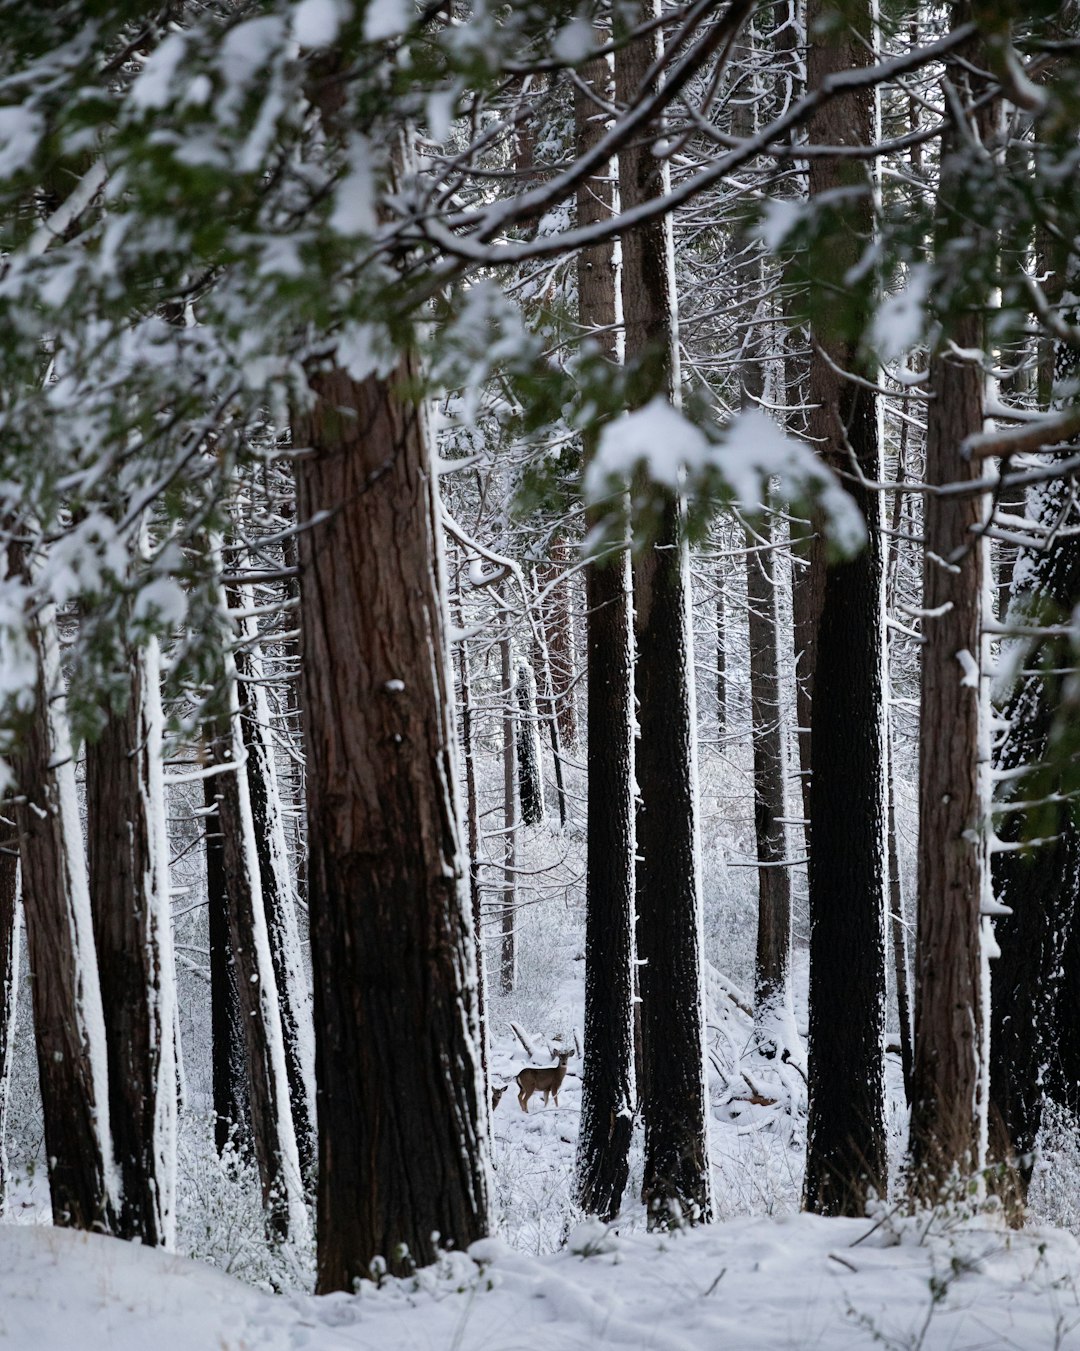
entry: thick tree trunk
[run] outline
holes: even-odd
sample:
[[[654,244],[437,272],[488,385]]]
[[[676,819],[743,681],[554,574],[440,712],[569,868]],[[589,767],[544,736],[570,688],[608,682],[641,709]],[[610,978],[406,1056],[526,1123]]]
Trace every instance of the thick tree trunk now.
[[[987,882],[987,803],[979,765],[982,743],[981,705],[983,600],[986,564],[984,543],[976,532],[984,511],[980,495],[926,495],[924,510],[924,598],[919,775],[919,887],[915,971],[916,1000],[910,1148],[911,1189],[932,1203],[948,1192],[955,1176],[966,1177],[982,1168],[986,1144],[983,979],[981,907]],[[984,333],[976,297],[971,294],[930,361],[925,480],[932,486],[966,484],[982,476],[981,464],[962,454],[963,441],[982,428],[984,375],[978,362],[953,349],[981,350]],[[952,224],[958,184],[946,171],[938,188],[939,246]],[[942,163],[962,152],[968,132],[954,128],[942,135]],[[956,61],[949,70],[963,100],[971,93],[968,67]],[[953,6],[954,23],[970,18],[967,4]],[[964,59],[976,61],[978,53],[969,48]],[[965,234],[969,213],[963,206]],[[979,247],[993,248],[985,237]]]
[[[401,396],[416,374],[407,357],[392,378],[356,381],[332,366],[312,376],[315,405],[293,417],[294,441],[311,449],[297,464],[300,519],[313,524],[301,534],[303,671],[311,868],[309,877],[319,1104],[318,1290],[349,1290],[381,1256],[395,1272],[434,1260],[439,1244],[462,1249],[488,1231],[486,1107],[477,1049],[475,945],[459,836],[455,731],[444,635],[444,581],[434,481],[424,415]]]
[[[230,1147],[245,1151],[251,1149],[251,1126],[246,1081],[246,1055],[230,936],[229,909],[224,856],[224,846],[218,809],[218,785],[216,776],[203,778],[205,841],[210,962],[212,1080],[215,1123],[215,1145],[220,1155]]]
[[[590,561],[585,570],[587,617],[587,750],[588,804],[586,878],[586,948],[583,1076],[577,1166],[577,1199],[583,1211],[610,1221],[619,1213],[627,1182],[634,1107],[633,967],[634,945],[633,671],[629,551],[624,547],[602,561]],[[609,359],[616,360],[615,328],[618,318],[614,246],[608,241],[580,252],[577,263],[579,322],[584,330],[600,330],[595,338]],[[577,202],[579,227],[610,216],[614,204],[611,174],[583,184]],[[586,152],[603,133],[606,121],[594,102],[580,88],[575,95],[578,152]],[[611,93],[611,75],[607,60],[595,60],[582,70],[583,80],[607,100]],[[586,525],[591,530],[600,524],[603,509],[591,509]],[[626,536],[625,497],[615,507],[622,519],[621,534]]]
[[[253,1149],[260,1176],[263,1202],[271,1229],[280,1236],[302,1237],[306,1225],[298,1151],[291,1109],[282,1022],[262,890],[254,823],[232,661],[226,660],[226,677],[230,684],[230,712],[221,718],[211,747],[218,766],[235,766],[216,775],[217,805],[223,843],[223,858],[229,917],[229,939],[246,1053],[247,1087]]]
[[[19,919],[17,889],[18,855],[14,839],[8,838],[0,849],[0,1219],[6,1210],[8,1165],[6,1149],[6,1132],[18,988],[19,962]],[[8,822],[0,822],[0,830],[11,837]]]
[[[992,873],[995,901],[1012,911],[994,921],[1000,955],[993,968],[990,1053],[991,1145],[997,1160],[1016,1165],[1022,1194],[1026,1194],[1047,1091],[1075,1109],[1078,1094],[1077,1079],[1060,1073],[1063,1048],[1075,1047],[1078,1017],[1075,988],[1065,987],[1073,965],[1080,883],[1080,835],[1074,817],[1075,802],[1048,800],[1033,812],[1021,806],[1009,811],[1009,804],[1063,789],[1059,778],[1016,776],[1016,772],[1046,763],[1055,724],[1062,716],[1071,659],[1060,638],[1031,642],[1020,640],[1025,649],[1023,668],[1005,697],[1001,717],[1007,728],[995,748],[994,767],[999,772],[997,836],[1014,847],[993,854]],[[1014,625],[1066,624],[1080,596],[1080,543],[1075,535],[1059,531],[1046,549],[1021,551],[1007,618]],[[1066,519],[1078,485],[1072,478],[1033,489],[1028,502],[1028,515],[1050,530]],[[1067,357],[1057,363],[1060,378],[1074,375],[1076,363]],[[1024,850],[1015,846],[1034,835],[1036,841]]]
[[[116,1198],[109,1117],[105,1035],[82,835],[78,811],[73,758],[67,726],[54,613],[47,606],[27,621],[38,664],[35,712],[27,719],[11,761],[16,785],[23,899],[53,1220],[56,1225],[112,1232]],[[20,549],[9,547],[9,567],[30,579]]]
[[[796,621],[804,624],[804,649],[811,653],[812,699],[808,825],[810,934],[809,1111],[804,1203],[808,1209],[827,1214],[862,1214],[871,1188],[882,1196],[888,1187],[884,1116],[885,888],[883,573],[879,498],[848,478],[847,485],[867,520],[870,538],[862,553],[850,560],[828,566],[821,537],[814,540]],[[881,478],[877,420],[872,393],[837,374],[838,369],[859,372],[858,321],[846,327],[836,316],[842,309],[824,309],[811,287],[811,330],[817,347],[810,361],[808,435],[828,465],[847,473],[852,454],[869,480]],[[811,201],[846,187],[851,194],[829,240],[838,276],[857,263],[870,239],[873,215],[872,187],[862,162],[813,158],[809,165]],[[873,44],[869,6],[853,17],[859,26],[816,38],[808,51],[807,80],[815,88],[834,72],[869,64]],[[812,120],[809,136],[820,144],[873,144],[873,97],[869,91],[824,105]],[[825,0],[810,0],[807,25],[811,31],[834,7]]]
[[[288,865],[287,850],[271,733],[269,704],[262,684],[262,663],[256,651],[240,648],[236,655],[241,724],[246,755],[246,774],[251,806],[261,888],[281,1022],[291,1110],[304,1188],[313,1193],[317,1174],[314,1109],[314,1052],[310,997],[302,957],[294,893]]]
[[[164,790],[161,762],[162,721],[157,642],[151,639],[146,648],[129,652],[130,695],[123,709],[109,708],[100,737],[86,746],[86,809],[90,897],[101,985],[108,1058],[110,1116],[114,1154],[119,1169],[120,1201],[115,1233],[154,1246],[172,1244],[175,1228],[174,1208],[177,1094],[174,1031],[175,1001]]]
[[[655,541],[641,552],[634,564],[637,654],[635,677],[640,733],[636,770],[641,806],[638,820],[637,931],[642,1009],[645,1145],[643,1195],[652,1223],[661,1225],[711,1219],[702,973],[702,920],[698,854],[692,637],[689,612],[688,563],[681,502],[672,495],[660,509]],[[638,364],[638,397],[643,400],[663,389],[672,400],[678,397],[677,320],[670,217],[631,228],[622,235],[622,287],[626,359]],[[620,154],[619,179],[621,208],[626,211],[667,192],[668,169],[645,138]],[[660,49],[657,30],[620,51],[615,61],[618,101],[628,104],[642,87]],[[656,18],[660,9],[655,0],[643,0],[641,19]]]

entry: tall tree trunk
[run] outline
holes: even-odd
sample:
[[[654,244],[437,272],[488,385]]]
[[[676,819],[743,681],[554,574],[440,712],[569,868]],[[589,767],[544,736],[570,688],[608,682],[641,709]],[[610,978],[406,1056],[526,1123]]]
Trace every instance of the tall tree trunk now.
[[[268,1222],[275,1234],[301,1239],[306,1229],[299,1158],[291,1109],[282,1022],[261,883],[254,819],[246,769],[246,753],[240,721],[235,663],[226,655],[228,711],[220,718],[212,745],[215,762],[224,769],[216,778],[218,814],[221,828],[229,920],[229,941],[235,972],[240,1020],[244,1035],[252,1141]]]
[[[899,1027],[903,1078],[906,1100],[910,1106],[912,1086],[913,1056],[910,989],[904,896],[898,848],[895,781],[892,750],[893,740],[890,726],[888,745],[889,750],[888,799],[888,868],[889,906],[896,1002]]]
[[[6,1147],[6,1130],[10,1089],[19,975],[19,920],[17,887],[18,855],[14,840],[6,839],[0,853],[0,1219],[6,1211],[8,1166]],[[7,822],[1,822],[0,828],[8,835]]]
[[[517,867],[517,808],[515,731],[517,718],[514,706],[514,678],[508,608],[505,614],[506,631],[500,642],[500,651],[503,709],[502,713],[503,801],[503,879],[501,921],[500,970],[500,989],[505,995],[513,991],[516,981],[517,946],[516,937]]]
[[[38,666],[35,711],[27,718],[11,760],[16,787],[23,899],[53,1222],[58,1225],[110,1232],[114,1226],[116,1194],[110,1130],[105,1035],[81,826],[78,812],[73,755],[68,732],[54,611],[47,605],[27,619]],[[9,545],[9,570],[31,580],[19,545]]]
[[[619,1212],[627,1183],[634,1100],[633,970],[634,946],[633,670],[629,549],[625,547],[586,565],[587,752],[586,965],[581,1113],[577,1159],[577,1198],[583,1211],[610,1221]],[[616,359],[615,329],[619,316],[613,243],[608,241],[580,251],[576,262],[581,329],[597,331],[594,339],[612,362]],[[609,218],[614,205],[610,165],[606,174],[582,185],[577,198],[578,226]],[[586,92],[579,88],[574,95],[578,154],[585,153],[604,133],[606,118]],[[582,69],[582,81],[604,101],[611,99],[611,71],[606,59],[595,59]],[[605,510],[591,507],[586,523],[589,532],[599,526]],[[615,507],[621,519],[621,539],[626,542],[626,495]],[[591,456],[596,446],[591,441],[584,450]]]
[[[246,759],[246,773],[252,813],[261,889],[282,1029],[290,1104],[302,1176],[307,1190],[313,1193],[316,1179],[316,1155],[314,1105],[314,1052],[310,997],[302,957],[294,891],[290,875],[273,745],[269,704],[262,682],[262,662],[256,647],[245,644],[236,653],[240,715]]]
[[[380,1255],[395,1272],[435,1260],[437,1243],[462,1249],[488,1230],[486,1106],[477,1048],[475,946],[459,835],[456,752],[452,697],[445,651],[444,580],[436,496],[424,411],[405,402],[402,388],[416,382],[413,360],[404,357],[394,376],[356,381],[334,366],[312,375],[315,404],[293,418],[294,440],[312,448],[297,464],[300,518],[311,525],[300,535],[302,668],[308,779],[311,919],[319,1112],[318,1290],[349,1290]]]
[[[1006,729],[995,748],[994,767],[998,774],[998,838],[1012,846],[991,856],[995,901],[1012,912],[995,919],[995,936],[1001,953],[993,968],[990,1053],[991,1144],[996,1160],[1015,1165],[1023,1200],[1029,1185],[1046,1092],[1062,1098],[1075,1111],[1079,1089],[1073,1074],[1059,1070],[1076,1044],[1077,1006],[1074,986],[1078,899],[1080,895],[1080,837],[1071,800],[1052,800],[1064,787],[1059,777],[1020,775],[1017,771],[1037,769],[1051,757],[1055,724],[1067,715],[1070,656],[1061,639],[1012,640],[1023,647],[1023,666],[1003,698],[1002,719]],[[1067,624],[1080,597],[1080,540],[1060,526],[1067,520],[1078,486],[1073,476],[1031,490],[1026,515],[1054,533],[1047,548],[1022,550],[1018,557],[1006,623],[1021,626]],[[1059,380],[1076,378],[1076,353],[1059,345],[1056,367]],[[1034,812],[1020,804],[1034,796],[1048,799]],[[1019,844],[1035,836],[1026,849]],[[1076,453],[1073,445],[1061,457]]]
[[[162,718],[157,641],[151,638],[143,648],[127,653],[131,689],[124,709],[108,708],[100,737],[86,746],[86,809],[90,897],[104,1012],[113,1148],[119,1171],[120,1201],[115,1233],[154,1246],[171,1245],[175,1231],[174,1212],[177,1098],[174,1032],[175,998],[164,787],[161,758]]]
[[[981,1168],[985,1151],[985,1092],[982,922],[979,916],[987,882],[987,803],[980,771],[982,614],[986,564],[984,543],[977,533],[984,507],[980,495],[929,495],[924,500],[924,594],[919,775],[919,881],[915,971],[916,997],[910,1156],[912,1190],[927,1201],[938,1201],[958,1174],[963,1178]],[[984,376],[980,364],[963,354],[983,347],[983,322],[979,307],[984,299],[968,290],[961,309],[930,358],[925,480],[932,486],[967,484],[981,477],[981,465],[961,452],[964,439],[982,428]],[[970,131],[952,127],[942,136],[941,159],[945,169],[938,188],[938,265],[945,266],[944,248],[958,209],[963,211],[962,231],[970,236],[970,213],[957,199],[963,188],[950,164],[963,152]],[[969,61],[977,61],[978,51],[970,46],[947,69],[962,102],[972,95]],[[953,5],[954,25],[971,17],[968,3]],[[991,250],[994,241],[985,234],[971,242]]]
[[[467,640],[461,638],[458,643],[462,759],[465,778],[465,804],[466,812],[470,911],[475,938],[475,955],[477,978],[477,1018],[479,1030],[479,1050],[485,1086],[490,1087],[489,1076],[486,971],[486,955],[483,934],[482,895],[480,883],[480,819],[476,779],[473,734],[474,710]],[[460,631],[464,628],[459,586],[456,608],[456,625]]]
[[[537,567],[538,579],[547,596],[540,612],[550,671],[552,702],[558,724],[561,746],[573,747],[577,739],[576,671],[575,633],[572,602],[572,581],[564,574],[572,556],[571,548],[563,538],[557,537],[552,540],[549,560]]]
[[[246,1083],[246,1055],[231,941],[223,839],[219,814],[217,776],[203,777],[205,842],[210,964],[212,1082],[215,1125],[215,1144],[219,1154],[224,1154],[229,1146],[246,1151],[251,1148],[251,1125]]]
[[[782,735],[775,577],[777,557],[748,535],[747,573],[752,729],[754,768],[754,815],[757,850],[759,898],[755,974],[755,1031],[760,1047],[769,1054],[781,1054],[787,1047],[787,1030],[791,1024],[789,977],[791,930],[791,894],[785,809],[784,756]]]
[[[545,806],[537,725],[537,714],[534,677],[527,663],[521,662],[518,667],[516,688],[518,713],[517,738],[518,783],[522,823],[533,826],[542,823],[545,817]]]
[[[804,1203],[808,1209],[827,1214],[862,1214],[871,1189],[883,1196],[888,1186],[884,1114],[885,890],[883,569],[878,495],[849,480],[847,485],[867,520],[869,539],[860,555],[829,566],[821,537],[814,540],[803,594],[810,610],[807,642],[813,654],[808,828],[810,937],[809,1108]],[[811,289],[811,330],[816,346],[810,362],[808,435],[831,468],[846,473],[853,454],[866,478],[878,481],[881,471],[874,395],[836,372],[861,373],[857,346],[862,313],[844,325],[841,306],[824,307]],[[809,183],[811,202],[846,187],[849,194],[828,240],[837,276],[854,267],[872,241],[873,189],[860,160],[811,159]],[[870,7],[842,12],[856,26],[819,32],[825,20],[838,17],[832,0],[810,0],[807,29],[817,35],[808,51],[807,84],[816,88],[832,73],[869,64],[874,45]],[[811,121],[808,135],[819,145],[871,144],[875,141],[872,92],[866,91],[823,105]]]
[[[716,727],[718,739],[723,739],[727,730],[727,679],[726,656],[725,576],[722,563],[717,563],[716,580],[717,591],[715,605],[716,647],[715,645],[716,675],[715,693],[716,701]]]
[[[641,551],[634,563],[637,653],[635,678],[640,732],[636,769],[641,805],[638,821],[637,930],[642,1006],[645,1142],[643,1194],[651,1223],[660,1225],[712,1218],[704,1041],[702,917],[698,856],[692,634],[689,612],[688,564],[681,500],[670,494],[661,507],[654,543]],[[660,389],[677,402],[679,386],[671,220],[667,217],[636,226],[622,234],[622,289],[626,359],[639,365],[638,397],[643,401]],[[668,168],[645,137],[622,152],[619,167],[620,203],[624,212],[667,192]],[[660,51],[660,29],[620,50],[616,58],[616,90],[620,103],[629,104],[643,87]],[[659,17],[658,0],[644,0],[639,11],[643,20]]]

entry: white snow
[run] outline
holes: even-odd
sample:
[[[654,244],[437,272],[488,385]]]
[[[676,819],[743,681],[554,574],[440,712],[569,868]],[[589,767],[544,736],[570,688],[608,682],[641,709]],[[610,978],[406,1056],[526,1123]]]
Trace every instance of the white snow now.
[[[871,343],[883,361],[895,360],[911,350],[922,336],[925,320],[925,309],[933,277],[932,267],[920,263],[909,270],[906,286],[896,294],[885,298],[876,313],[871,328]]]
[[[769,417],[753,408],[738,414],[712,439],[659,395],[645,406],[604,426],[595,456],[585,476],[585,496],[592,501],[602,500],[618,481],[626,481],[636,469],[643,468],[650,480],[672,490],[682,487],[692,493],[696,487],[709,488],[708,475],[716,476],[745,508],[753,513],[766,499],[770,482],[775,480],[781,500],[812,497],[824,514],[828,536],[843,553],[856,552],[866,540],[866,524],[856,504],[811,448],[791,438]]]
[[[275,1351],[409,1351],[454,1347],[501,1351],[582,1351],[608,1345],[655,1351],[798,1351],[802,1348],[920,1347],[924,1351],[1020,1348],[1024,1351],[1080,1347],[1080,1306],[1074,1284],[1080,1261],[1076,1242],[1058,1230],[1018,1234],[990,1225],[929,1226],[885,1213],[876,1221],[797,1216],[739,1220],[668,1237],[617,1234],[594,1224],[574,1230],[569,1250],[542,1258],[515,1251],[499,1239],[487,1239],[406,1281],[386,1280],[379,1289],[367,1284],[355,1295],[274,1297],[174,1255],[98,1236],[35,1226],[0,1226],[0,1347],[36,1351],[189,1351],[212,1347]]]
[[[370,151],[366,138],[357,134],[352,139],[349,151],[349,168],[336,189],[329,225],[338,235],[349,236],[372,233],[375,228],[375,191],[371,165]]]
[[[556,60],[570,64],[585,60],[597,44],[593,25],[584,17],[578,16],[572,19],[557,32],[552,43],[552,53]]]
[[[0,108],[0,179],[8,178],[28,165],[32,159],[44,130],[44,120],[40,114],[26,107],[15,105]]]
[[[328,47],[336,40],[344,16],[340,5],[334,0],[302,0],[293,11],[292,25],[294,38],[301,47],[308,48]]]
[[[769,252],[776,252],[798,223],[801,215],[801,203],[796,199],[769,199],[764,206],[762,216],[757,228],[757,234]]]
[[[186,51],[186,39],[184,35],[176,32],[167,35],[147,58],[129,93],[129,99],[136,108],[143,111],[165,108],[171,100],[173,79]]]
[[[364,15],[364,38],[370,42],[384,41],[401,33],[408,27],[412,14],[412,7],[407,0],[369,0]]]

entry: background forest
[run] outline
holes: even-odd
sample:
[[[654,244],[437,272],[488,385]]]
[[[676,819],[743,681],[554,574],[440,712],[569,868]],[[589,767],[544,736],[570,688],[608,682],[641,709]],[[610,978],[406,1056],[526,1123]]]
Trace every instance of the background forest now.
[[[1080,860],[1077,829],[1080,367],[1080,13],[1074,4],[831,0],[529,0],[511,5],[373,0],[81,0],[45,7],[0,1],[0,795],[0,1209],[6,1222],[36,1221],[177,1250],[270,1291],[425,1290],[423,1267],[458,1292],[501,1253],[607,1255],[631,1235],[654,1257],[710,1221],[810,1212],[897,1239],[1080,1225]],[[1080,1257],[1059,1234],[1048,1289],[1075,1288]],[[719,1236],[694,1249],[723,1266],[738,1244]],[[849,1323],[881,1341],[893,1336],[849,1302]],[[1052,1342],[1062,1346],[1076,1326],[1054,1305]],[[930,1279],[932,1314],[952,1289]]]

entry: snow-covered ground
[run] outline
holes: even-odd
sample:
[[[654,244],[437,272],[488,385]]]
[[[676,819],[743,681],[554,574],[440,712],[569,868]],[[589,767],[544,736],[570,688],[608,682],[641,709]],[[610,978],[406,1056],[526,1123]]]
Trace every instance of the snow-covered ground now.
[[[558,1351],[609,1346],[674,1351],[794,1351],[881,1346],[939,1351],[1080,1348],[1080,1248],[1062,1231],[1014,1233],[976,1223],[942,1230],[911,1220],[852,1221],[793,1216],[737,1220],[665,1238],[640,1233],[615,1236],[592,1224],[573,1231],[567,1250],[535,1258],[491,1238],[410,1280],[364,1288],[357,1296],[266,1295],[190,1260],[106,1238],[38,1226],[0,1226],[0,1346],[17,1351],[350,1351]]]

